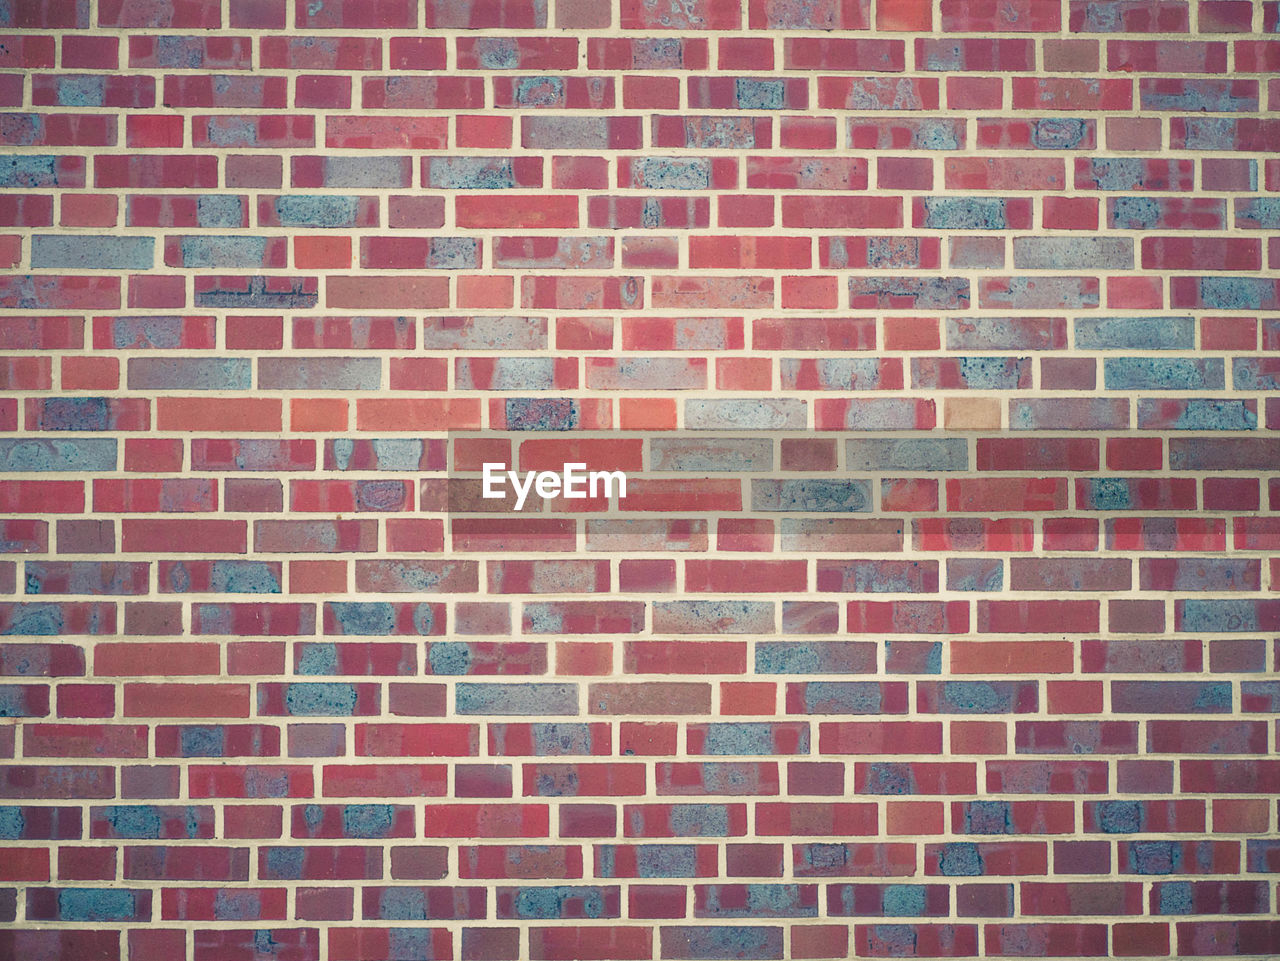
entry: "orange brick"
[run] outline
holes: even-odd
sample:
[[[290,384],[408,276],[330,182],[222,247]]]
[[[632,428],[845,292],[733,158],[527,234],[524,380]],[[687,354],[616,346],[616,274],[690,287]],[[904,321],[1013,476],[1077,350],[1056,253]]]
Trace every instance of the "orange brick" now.
[[[299,236],[294,238],[294,265],[301,269],[322,269],[326,268],[349,269],[352,265],[352,242],[350,237],[325,235]]]
[[[926,33],[932,31],[933,0],[885,0],[877,5],[876,24],[877,29],[888,31],[919,32]]]
[[[457,278],[457,303],[459,307],[471,309],[500,309],[513,307],[515,302],[515,292],[514,278],[510,276],[485,274],[483,275],[462,275]]]
[[[770,682],[722,682],[720,686],[721,713],[725,715],[771,715],[776,712],[777,684]]]
[[[338,398],[299,398],[290,400],[290,422],[292,430],[309,431],[337,431],[349,429],[348,401]]]
[[[555,644],[555,665],[556,673],[562,675],[607,676],[613,672],[613,645],[607,643],[562,641]]]
[[[890,800],[886,806],[886,833],[898,836],[907,835],[924,836],[944,833],[945,806],[942,802],[928,801],[906,801]]]
[[[675,429],[677,425],[677,409],[675,400],[662,398],[621,398],[620,403],[620,423],[623,430],[668,430]]]
[[[289,561],[288,570],[290,593],[323,594],[345,594],[348,589],[347,563],[343,561],[316,560]]]

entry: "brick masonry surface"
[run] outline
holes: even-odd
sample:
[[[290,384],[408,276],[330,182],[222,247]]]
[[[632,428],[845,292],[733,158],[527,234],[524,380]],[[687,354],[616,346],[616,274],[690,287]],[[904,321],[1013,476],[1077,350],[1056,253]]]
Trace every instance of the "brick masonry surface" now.
[[[0,935],[0,961],[421,961],[1280,956],[1277,910],[1280,680],[1280,2],[1217,0],[6,0],[0,3]],[[572,461],[631,473],[627,499],[492,501],[479,496],[482,462],[553,471]]]

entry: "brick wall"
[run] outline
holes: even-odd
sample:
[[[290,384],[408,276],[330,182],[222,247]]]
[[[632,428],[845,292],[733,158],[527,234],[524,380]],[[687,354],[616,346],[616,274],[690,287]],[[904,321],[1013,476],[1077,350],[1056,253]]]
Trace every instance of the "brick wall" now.
[[[1280,955],[1276,910],[1280,492],[1280,3],[1242,0],[11,0],[0,4],[0,632],[0,959],[92,961],[342,961]],[[540,497],[524,512],[476,495],[483,461],[552,469],[572,460],[633,473],[627,498],[573,506]]]

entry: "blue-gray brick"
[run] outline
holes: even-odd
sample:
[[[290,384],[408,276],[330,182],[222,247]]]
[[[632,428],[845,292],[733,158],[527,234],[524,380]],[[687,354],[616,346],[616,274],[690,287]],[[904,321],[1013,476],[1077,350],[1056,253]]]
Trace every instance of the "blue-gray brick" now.
[[[1195,340],[1195,319],[1188,316],[1143,316],[1139,317],[1099,317],[1079,318],[1074,321],[1075,345],[1078,349],[1089,350],[1124,349],[1169,350],[1193,350]]]
[[[922,226],[929,229],[999,230],[1008,228],[1005,199],[999,198],[969,197],[925,197],[923,201],[925,217]]]
[[[301,390],[377,390],[381,385],[381,361],[376,358],[325,357],[264,357],[259,360],[258,387],[264,389]]]
[[[59,157],[52,155],[24,155],[0,157],[0,188],[24,188],[57,186],[59,182]]]
[[[1018,269],[1132,269],[1134,265],[1133,240],[1126,238],[1081,236],[1083,237],[1016,237],[1013,241],[1014,267]]]
[[[511,715],[575,715],[579,713],[577,684],[568,683],[524,683],[514,684],[492,683],[459,683],[456,687],[456,710],[458,714]]]
[[[282,227],[345,228],[358,226],[359,198],[352,196],[324,195],[290,195],[276,198],[274,205],[276,214]]]
[[[697,471],[720,472],[770,470],[773,466],[773,444],[766,438],[727,438],[723,440],[704,438],[657,437],[650,440],[651,469],[657,471]]]
[[[114,471],[117,465],[117,440],[90,438],[70,440],[23,439],[0,439],[0,470],[9,472],[76,471]]]
[[[1105,388],[1112,390],[1152,389],[1157,390],[1188,390],[1221,389],[1225,388],[1225,366],[1222,358],[1167,358],[1122,357],[1104,359]]]
[[[251,363],[248,359],[230,358],[192,358],[146,357],[130,359],[128,363],[128,385],[130,389],[227,390],[249,390],[251,385]]]
[[[787,480],[754,479],[751,483],[751,509],[755,511],[782,512],[855,512],[870,511],[872,507],[870,484],[864,480],[842,480],[819,478],[802,478]]]
[[[807,403],[798,399],[766,399],[721,399],[689,400],[685,402],[685,426],[690,429],[730,430],[797,430],[807,428]]]
[[[1235,206],[1236,226],[1246,229],[1280,229],[1280,198],[1272,197],[1262,198],[1241,198],[1236,200]]]
[[[191,268],[257,267],[266,265],[266,260],[269,238],[256,236],[187,235],[182,237],[180,245],[181,261],[180,266]]]
[[[99,269],[128,269],[145,270],[154,267],[154,238],[118,235],[34,235],[31,239],[31,264],[32,268]]]
[[[968,466],[968,444],[961,438],[925,439],[868,438],[847,440],[845,446],[846,466],[849,471],[938,471],[965,470]]]

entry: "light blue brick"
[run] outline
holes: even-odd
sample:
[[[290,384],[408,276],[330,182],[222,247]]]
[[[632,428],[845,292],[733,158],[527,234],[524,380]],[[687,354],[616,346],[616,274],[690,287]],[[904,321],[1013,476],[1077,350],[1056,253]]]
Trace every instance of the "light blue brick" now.
[[[961,438],[933,439],[895,439],[869,438],[848,440],[845,447],[847,469],[851,471],[938,471],[965,470],[968,466],[968,444]]]
[[[197,226],[204,228],[234,228],[247,226],[247,216],[244,198],[230,195],[207,194],[197,197]]]
[[[1263,358],[1251,357],[1238,357],[1233,359],[1232,367],[1233,385],[1237,390],[1280,390],[1280,364]]]
[[[787,480],[752,480],[751,485],[751,509],[755,511],[846,512],[871,511],[872,500],[869,482],[862,480],[841,480],[817,478]]]
[[[79,270],[110,269],[130,269],[145,270],[154,267],[154,238],[148,237],[101,235],[78,235],[34,235],[31,239],[31,267],[36,268],[62,268]]]
[[[640,188],[663,190],[704,190],[709,188],[711,181],[711,161],[704,158],[641,157],[632,160],[632,185]]]
[[[924,227],[931,229],[983,229],[998,230],[1008,228],[1004,198],[966,197],[925,197],[923,201],[925,216]]]
[[[1248,229],[1280,229],[1280,198],[1272,197],[1259,198],[1237,199],[1235,209],[1237,227]]]
[[[128,385],[130,389],[230,390],[248,390],[251,386],[251,362],[245,358],[192,358],[147,357],[130,359],[128,365]]]
[[[1075,347],[1088,350],[1122,349],[1139,350],[1193,350],[1195,343],[1195,320],[1188,316],[1145,316],[1141,317],[1093,317],[1075,319]]]
[[[0,440],[0,470],[14,472],[65,471],[111,471],[117,468],[117,441],[113,439],[85,439],[71,440],[13,439]]]
[[[1159,390],[1188,390],[1221,389],[1225,387],[1225,366],[1222,358],[1163,358],[1124,357],[1104,359],[1105,384],[1107,389],[1118,390],[1150,389]]]
[[[459,683],[456,687],[456,709],[458,714],[515,715],[575,715],[579,713],[577,684],[568,683],[540,683],[506,684]]]
[[[1133,240],[1122,237],[1015,237],[1013,243],[1014,267],[1020,269],[1132,269],[1134,265]]]
[[[277,198],[275,202],[275,211],[281,226],[288,227],[339,228],[357,226],[359,204],[358,198],[351,196],[321,195],[291,195]]]
[[[0,158],[0,187],[11,188],[53,187],[60,185],[59,164],[60,157],[52,155],[36,155],[13,155]]]
[[[181,265],[188,268],[257,267],[265,264],[268,238],[253,236],[187,235],[181,239]]]

